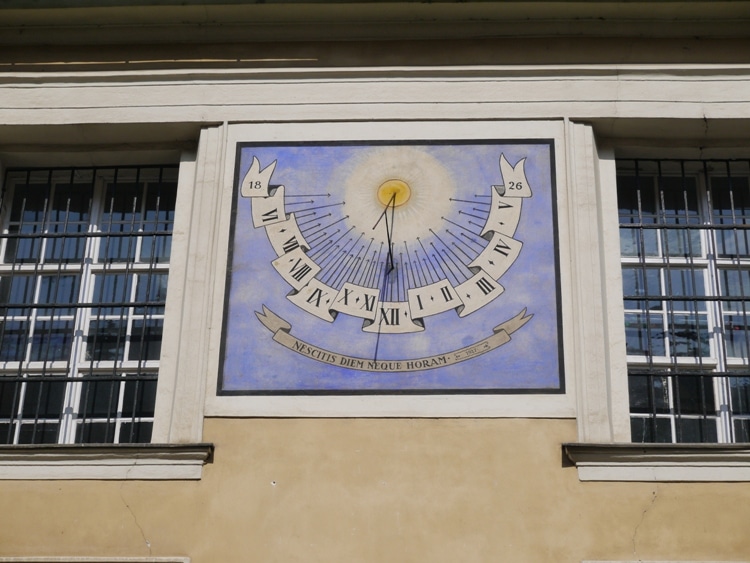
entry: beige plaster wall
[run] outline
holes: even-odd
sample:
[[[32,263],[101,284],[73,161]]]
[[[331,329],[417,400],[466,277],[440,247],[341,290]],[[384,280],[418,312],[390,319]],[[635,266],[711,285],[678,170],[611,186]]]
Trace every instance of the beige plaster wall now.
[[[148,556],[187,555],[196,563],[247,561],[328,561],[468,562],[481,561],[536,562],[577,562],[588,559],[635,560],[737,560],[750,558],[750,541],[745,528],[750,516],[750,488],[747,484],[639,483],[580,483],[575,468],[564,465],[560,443],[575,439],[575,423],[569,420],[415,419],[207,419],[204,438],[216,444],[215,462],[206,466],[201,482],[0,481],[0,555]]]

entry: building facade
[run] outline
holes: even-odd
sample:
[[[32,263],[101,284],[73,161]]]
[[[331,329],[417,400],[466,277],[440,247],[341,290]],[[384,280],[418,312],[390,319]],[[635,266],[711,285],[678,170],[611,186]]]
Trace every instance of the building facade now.
[[[0,327],[0,561],[750,561],[750,542],[744,533],[750,472],[750,336],[747,320],[750,285],[750,147],[746,127],[750,119],[749,2],[149,2],[6,2],[0,9],[0,163],[1,173]]]

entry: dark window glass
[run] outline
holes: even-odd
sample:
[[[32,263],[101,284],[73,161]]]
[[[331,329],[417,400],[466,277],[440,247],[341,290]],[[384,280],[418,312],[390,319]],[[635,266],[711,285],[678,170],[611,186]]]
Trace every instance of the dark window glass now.
[[[82,386],[81,399],[81,418],[112,418],[117,411],[121,381],[120,377],[114,378],[110,375],[85,381]]]
[[[673,442],[670,419],[666,418],[652,417],[648,418],[640,417],[631,417],[631,432],[632,440],[636,442],[645,442],[668,443]]]
[[[96,307],[92,309],[92,314],[97,315],[121,316],[125,314],[125,310],[129,305],[130,301],[132,276],[124,273],[108,273],[94,275],[94,288],[93,303],[98,304],[98,303],[111,305],[106,307]]]
[[[25,390],[22,410],[23,409],[24,417],[29,417],[29,412],[33,418],[44,419],[51,418],[58,419],[62,416],[64,396],[66,385],[64,381],[59,382],[43,381],[29,381],[25,383]]]
[[[114,442],[116,425],[114,422],[86,422],[78,425],[76,429],[76,442],[81,443],[99,443],[101,444]]]
[[[93,361],[114,361],[123,359],[126,337],[126,322],[117,320],[103,320],[90,323],[87,341],[87,352],[86,359]]]
[[[40,422],[36,423],[25,423],[21,424],[18,444],[52,444],[57,443],[58,439],[59,423],[53,422]]]
[[[73,321],[49,321],[43,320],[37,321],[34,325],[34,333],[31,340],[31,352],[30,359],[33,361],[62,361],[69,360],[73,339],[74,325]]]
[[[696,443],[717,442],[717,419],[712,417],[706,418],[695,418],[677,417],[677,441],[684,443]]]
[[[119,438],[119,443],[146,443],[150,442],[152,433],[153,426],[153,422],[123,422],[121,428]]]
[[[99,262],[119,262],[134,261],[137,241],[136,236],[123,236],[124,234],[135,233],[141,227],[141,214],[143,185],[139,184],[108,184],[100,228],[101,232],[113,234],[102,238],[99,254]]]
[[[122,414],[125,417],[131,418],[142,417],[152,417],[154,413],[156,394],[156,380],[134,379],[126,379]]]
[[[130,348],[128,356],[130,360],[138,360],[142,361],[151,360],[159,360],[161,349],[162,331],[163,321],[154,319],[152,320],[133,320],[132,333],[130,341]]]

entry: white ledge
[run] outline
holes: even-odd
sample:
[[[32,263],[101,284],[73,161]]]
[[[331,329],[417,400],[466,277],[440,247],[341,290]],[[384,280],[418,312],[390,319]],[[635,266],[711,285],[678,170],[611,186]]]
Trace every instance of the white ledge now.
[[[681,482],[700,481],[750,481],[750,444],[601,444],[569,443],[562,446],[567,459],[576,464],[580,481],[677,481]]]
[[[32,445],[0,446],[0,479],[13,480],[92,479],[101,480],[174,480],[201,479],[203,465],[211,461],[214,449],[212,444],[164,444],[72,445]]]
[[[64,556],[54,557],[25,557],[0,557],[0,563],[190,563],[190,557],[87,557]]]

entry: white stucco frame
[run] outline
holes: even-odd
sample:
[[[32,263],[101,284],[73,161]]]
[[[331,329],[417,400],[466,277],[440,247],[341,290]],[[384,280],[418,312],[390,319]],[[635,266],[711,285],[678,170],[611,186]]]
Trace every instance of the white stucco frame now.
[[[206,414],[213,416],[419,417],[573,417],[575,411],[569,379],[564,393],[485,394],[333,395],[261,395],[228,396],[216,394],[220,357],[215,357],[206,395]],[[236,146],[238,142],[250,140],[269,142],[300,141],[324,141],[418,139],[470,139],[474,140],[506,138],[533,139],[550,139],[554,140],[559,224],[561,239],[560,246],[565,257],[560,260],[562,295],[568,294],[570,276],[565,235],[568,230],[568,217],[560,217],[560,209],[567,209],[568,186],[565,156],[565,125],[563,120],[531,121],[383,121],[337,123],[227,124],[225,157],[221,187],[222,196],[219,224],[229,226],[233,192]],[[225,287],[217,280],[212,301],[223,304]],[[220,246],[229,249],[228,229],[223,229]],[[226,271],[226,258],[217,255],[217,271]],[[565,339],[570,327],[563,322],[562,338]],[[569,310],[571,304],[563,297],[562,310]],[[215,326],[221,326],[221,317],[214,317]],[[221,343],[213,341],[212,350],[218,349]],[[568,349],[572,342],[565,340],[563,348]]]

